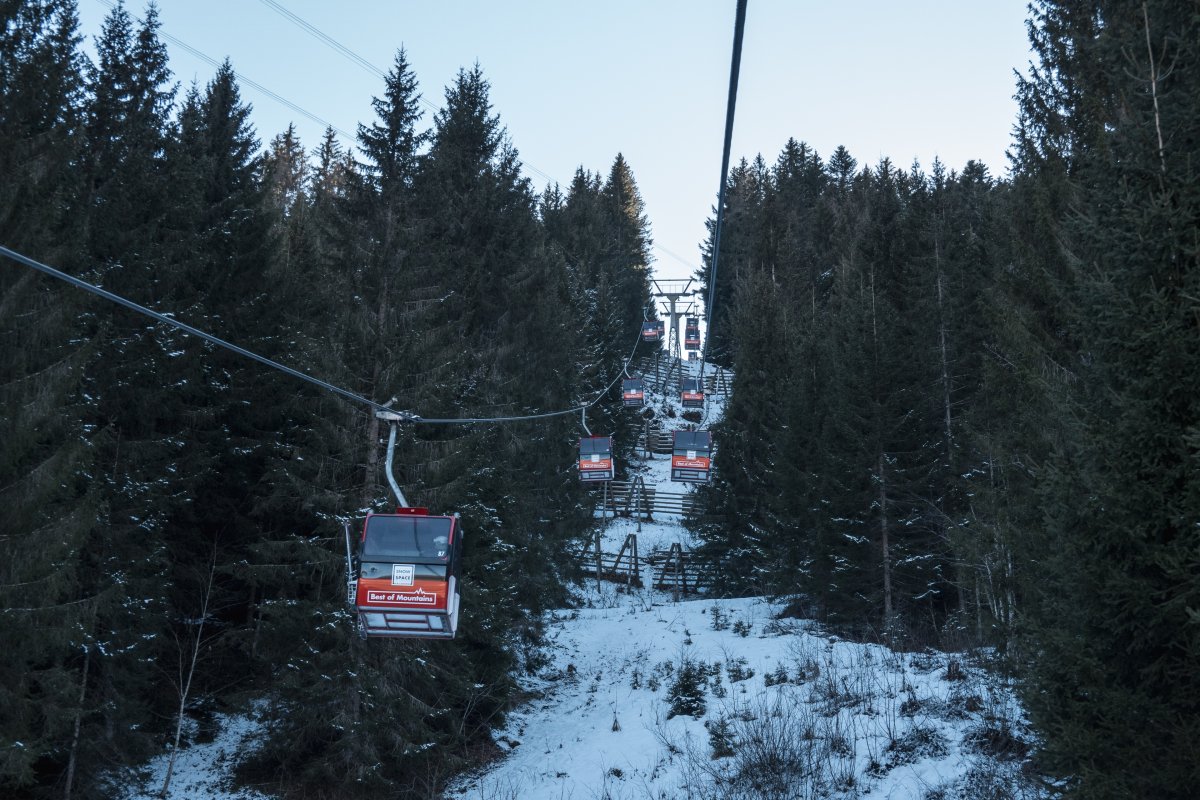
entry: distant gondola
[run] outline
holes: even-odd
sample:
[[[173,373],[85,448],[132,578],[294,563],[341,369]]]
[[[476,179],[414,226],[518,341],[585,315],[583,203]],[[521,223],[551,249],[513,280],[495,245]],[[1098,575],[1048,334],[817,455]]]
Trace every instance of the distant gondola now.
[[[578,466],[580,475],[580,480],[586,482],[600,482],[613,480],[615,475],[615,460],[613,456],[612,441],[611,436],[587,436],[581,438],[580,442]]]
[[[648,342],[659,342],[662,338],[662,330],[659,328],[661,323],[653,320],[646,320],[642,326],[642,340]]]
[[[700,342],[699,321],[698,317],[686,317],[684,344],[685,350],[698,350],[700,347]]]
[[[701,380],[696,378],[684,378],[681,383],[681,405],[686,408],[703,408],[705,404],[705,399],[704,392]]]
[[[711,434],[710,430],[680,431],[673,432],[671,471],[671,481],[691,483],[709,483],[711,479]]]
[[[463,532],[458,516],[431,516],[425,508],[399,508],[395,514],[369,514],[365,520],[359,548],[357,578],[351,582],[351,592],[362,635],[368,637],[452,639],[456,634],[460,601],[458,586],[461,562]]]
[[[631,378],[622,380],[622,397],[624,406],[636,407],[640,407],[644,405],[645,401],[645,395],[643,381],[639,378]]]

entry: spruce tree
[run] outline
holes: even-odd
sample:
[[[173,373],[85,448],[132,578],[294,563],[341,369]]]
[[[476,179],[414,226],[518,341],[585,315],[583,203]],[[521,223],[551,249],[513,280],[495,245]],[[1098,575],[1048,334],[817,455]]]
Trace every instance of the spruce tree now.
[[[82,369],[91,354],[78,319],[85,305],[58,283],[5,258],[0,266],[0,433],[4,438],[0,467],[0,622],[5,645],[0,650],[0,737],[5,743],[0,761],[0,792],[8,796],[46,796],[57,785],[56,797],[81,785],[71,771],[80,744],[73,732],[95,702],[88,665],[94,642],[90,637],[94,598],[81,590],[84,545],[95,524],[98,492],[89,477],[93,467],[92,431],[84,425]],[[74,3],[49,1],[6,3],[0,11],[0,175],[0,241],[9,248],[68,271],[78,270],[82,245],[79,208],[84,189],[79,179],[83,148],[83,79]]]
[[[1200,642],[1196,628],[1198,483],[1195,475],[1197,402],[1195,330],[1198,267],[1192,233],[1200,196],[1195,192],[1192,163],[1200,137],[1196,73],[1200,66],[1197,17],[1186,3],[1101,4],[1088,16],[1074,3],[1043,3],[1033,33],[1045,80],[1028,94],[1065,123],[1067,140],[1055,140],[1049,123],[1040,132],[1043,146],[1066,157],[1076,194],[1075,212],[1059,221],[1067,262],[1074,269],[1080,357],[1067,437],[1049,466],[1046,496],[1047,531],[1060,552],[1047,566],[1066,575],[1036,609],[1036,670],[1029,701],[1033,718],[1045,733],[1048,764],[1071,777],[1072,795],[1083,797],[1190,797],[1197,777]]]

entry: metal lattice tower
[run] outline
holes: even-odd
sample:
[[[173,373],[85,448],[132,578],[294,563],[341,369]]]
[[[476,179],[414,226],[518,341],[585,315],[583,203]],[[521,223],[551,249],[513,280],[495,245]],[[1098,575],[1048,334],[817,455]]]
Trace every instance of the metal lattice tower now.
[[[696,293],[691,287],[695,279],[690,279],[664,280],[652,279],[655,289],[651,295],[657,299],[664,301],[669,320],[668,343],[668,351],[671,359],[677,364],[681,361],[680,337],[678,331],[679,316],[687,311],[679,312],[678,303],[681,298],[688,297]]]

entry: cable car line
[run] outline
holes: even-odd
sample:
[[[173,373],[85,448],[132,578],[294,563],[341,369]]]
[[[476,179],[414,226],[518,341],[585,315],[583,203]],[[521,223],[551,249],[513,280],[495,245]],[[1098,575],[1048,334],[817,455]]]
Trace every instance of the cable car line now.
[[[389,410],[383,405],[264,357],[184,323],[140,305],[132,301],[68,274],[0,245],[0,254],[31,268],[37,270],[110,301],[201,338],[209,342],[311,383],[355,402],[367,405],[377,410]]]
[[[386,73],[367,59],[327,34],[274,0],[259,0],[264,4],[276,11],[310,34],[377,77],[386,79]]]
[[[704,344],[701,355],[700,376],[703,381],[708,351],[708,346],[711,341],[714,320],[713,313],[716,291],[716,281],[725,203],[725,198],[738,84],[747,0],[737,0],[734,38],[728,94],[727,111],[723,145],[722,163],[714,237],[713,257],[708,282],[708,293],[706,313],[707,329]]]
[[[524,415],[470,418],[428,418],[409,412],[397,411],[386,404],[382,404],[287,366],[168,316],[152,310],[133,301],[61,271],[0,244],[0,255],[151,318],[238,354],[337,394],[350,401],[368,406],[392,421],[434,425],[506,423],[554,417],[582,412],[598,403],[621,378],[621,373],[590,401],[561,410]],[[639,342],[635,339],[634,347],[625,361],[625,366],[632,360]]]
[[[388,74],[369,60],[327,34],[319,28],[288,9],[275,0],[259,0],[261,2],[345,57],[375,76],[386,80]],[[524,160],[520,165],[551,183],[562,186],[563,182]],[[650,243],[653,248],[664,253],[690,269],[694,270],[696,265],[681,256],[656,243]],[[436,114],[441,110],[423,97],[418,97],[418,101]]]
[[[394,476],[393,463],[398,424],[478,424],[523,421],[564,415],[579,411],[585,436],[580,440],[578,468],[581,481],[607,484],[617,476],[612,436],[593,436],[587,426],[586,411],[601,400],[621,379],[630,377],[628,369],[649,322],[648,313],[617,376],[589,402],[558,411],[500,417],[462,418],[427,418],[389,408],[395,400],[382,404],[279,363],[0,245],[2,256],[213,344],[373,409],[377,418],[390,422],[385,473],[399,503],[396,513],[366,515],[355,560],[348,521],[343,525],[347,572],[347,604],[353,607],[360,637],[448,640],[456,635],[461,604],[460,585],[464,533],[460,515],[431,515],[427,508],[409,506]],[[717,216],[707,309],[710,335],[735,103],[747,0],[738,0]],[[671,480],[692,483],[711,482],[711,433],[707,430],[675,431],[672,444]],[[343,51],[347,50],[272,0],[263,1]],[[235,72],[239,79],[324,125],[334,127]],[[208,57],[164,32],[163,37],[215,65]],[[699,395],[703,404],[703,377],[709,342],[705,342],[700,372]],[[672,337],[678,340],[677,319],[671,302]],[[112,9],[111,0],[99,0]],[[661,319],[654,328],[661,332]]]
[[[234,70],[232,71],[235,77],[241,82],[314,122],[334,131],[350,142],[354,142],[357,138],[352,134],[309,111],[279,94]],[[223,66],[220,62],[165,31],[160,27],[157,32],[159,36],[202,60],[219,69]],[[110,9],[116,9],[116,4],[111,0],[96,0]],[[134,20],[144,25],[145,20],[127,11]]]

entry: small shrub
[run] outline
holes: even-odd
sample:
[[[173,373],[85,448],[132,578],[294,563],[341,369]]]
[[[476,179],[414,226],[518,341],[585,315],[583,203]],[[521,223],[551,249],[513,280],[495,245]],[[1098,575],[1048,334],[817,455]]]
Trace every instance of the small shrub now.
[[[913,717],[922,710],[922,703],[914,694],[910,694],[899,706],[899,712],[901,716],[908,717]]]
[[[964,738],[967,747],[973,751],[1000,760],[1023,759],[1029,752],[1029,745],[1014,733],[1010,725],[1002,723],[998,725],[982,725],[970,730]]]
[[[705,683],[707,676],[707,669],[705,665],[685,659],[680,663],[673,682],[668,689],[667,698],[670,707],[667,718],[682,715],[692,716],[698,718],[703,716],[706,710],[705,699]]]
[[[723,698],[727,696],[727,690],[721,679],[722,669],[722,665],[720,661],[715,661],[708,669],[709,685],[712,692],[717,698]]]
[[[885,750],[883,763],[875,762],[875,769],[867,768],[872,775],[880,776],[898,766],[914,763],[923,758],[939,758],[947,755],[949,751],[944,735],[934,728],[925,726],[918,726],[912,728],[902,735],[891,740]]]
[[[929,672],[937,668],[940,664],[940,659],[939,654],[935,651],[928,649],[922,652],[912,654],[909,662],[911,667],[915,670],[921,672]]]
[[[742,657],[729,660],[726,665],[726,671],[731,683],[736,683],[747,680],[755,675],[754,670],[748,666],[748,661]]]
[[[743,620],[737,620],[732,625],[732,631],[740,637],[747,638],[752,629],[752,627],[750,623]]]
[[[947,681],[962,681],[966,679],[967,675],[961,663],[958,659],[953,658],[949,659],[943,679]]]
[[[731,722],[728,718],[723,716],[718,721],[706,721],[705,726],[708,731],[711,751],[711,758],[714,760],[735,755],[735,740]]]
[[[719,631],[728,629],[730,624],[727,616],[723,610],[719,606],[715,605],[710,608],[711,622],[711,626],[713,630]]]
[[[771,686],[789,683],[790,677],[785,666],[780,662],[774,670],[769,673],[764,674],[764,682],[766,686]]]
[[[796,675],[795,680],[797,684],[816,679],[820,676],[821,672],[820,668],[816,660],[810,657],[798,659],[796,663]]]

